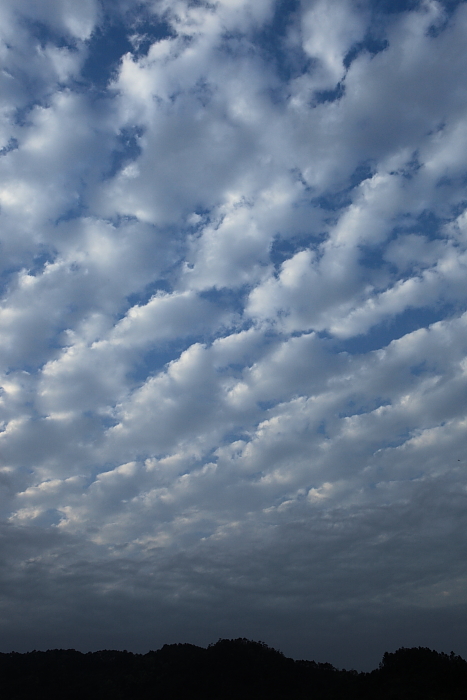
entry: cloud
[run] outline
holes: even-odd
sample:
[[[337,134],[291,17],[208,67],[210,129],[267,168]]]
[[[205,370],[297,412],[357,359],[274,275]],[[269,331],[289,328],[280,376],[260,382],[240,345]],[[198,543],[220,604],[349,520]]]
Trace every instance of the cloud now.
[[[312,79],[316,90],[331,89],[335,87],[345,75],[344,59],[351,48],[365,37],[366,25],[365,18],[358,15],[357,9],[349,2],[336,1],[331,3],[321,1],[305,4],[302,16],[302,35],[303,49],[310,57],[318,62],[318,66],[312,74]]]
[[[463,66],[467,11],[462,2],[449,13],[439,2],[426,2],[394,12],[356,2],[301,2],[285,9],[280,2],[128,3],[4,3],[1,11],[3,71],[0,172],[1,264],[0,431],[4,608],[1,649],[49,646],[147,648],[178,641],[207,644],[220,636],[260,638],[296,656],[371,669],[390,645],[426,645],[467,654],[458,620],[465,620],[464,567],[466,334],[465,73]],[[107,69],[95,77],[92,68],[108,42]]]

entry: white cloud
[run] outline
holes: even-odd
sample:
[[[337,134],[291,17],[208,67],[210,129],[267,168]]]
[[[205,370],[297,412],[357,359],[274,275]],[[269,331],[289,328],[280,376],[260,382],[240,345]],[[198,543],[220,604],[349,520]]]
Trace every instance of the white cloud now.
[[[344,58],[353,45],[362,40],[365,34],[366,26],[365,18],[358,14],[357,7],[347,0],[335,0],[328,2],[318,0],[311,3],[305,3],[302,19],[303,48],[310,57],[318,60],[318,65],[312,75],[314,88],[318,90],[333,89],[345,75]]]

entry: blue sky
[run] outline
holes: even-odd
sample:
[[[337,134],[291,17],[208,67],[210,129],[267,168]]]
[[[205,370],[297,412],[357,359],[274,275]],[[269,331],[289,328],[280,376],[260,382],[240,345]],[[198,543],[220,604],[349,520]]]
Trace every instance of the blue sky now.
[[[418,644],[465,655],[466,596],[467,182],[467,5],[463,2],[352,2],[348,0],[268,0],[72,2],[3,0],[0,10],[1,84],[0,97],[0,460],[2,535],[0,650],[58,647],[148,649],[183,641],[204,645],[225,636],[260,639],[290,655],[360,669],[373,668],[386,650]]]

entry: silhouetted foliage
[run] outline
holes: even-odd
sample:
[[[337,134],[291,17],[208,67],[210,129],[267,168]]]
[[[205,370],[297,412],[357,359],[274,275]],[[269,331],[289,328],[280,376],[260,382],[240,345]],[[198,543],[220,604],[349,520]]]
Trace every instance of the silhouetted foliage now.
[[[171,644],[143,655],[122,651],[102,651],[84,654],[73,650],[55,650],[0,654],[1,700],[72,700],[84,698],[90,700],[304,700],[464,700],[467,696],[467,662],[453,653],[449,655],[424,648],[402,648],[393,653],[385,653],[378,669],[368,673],[335,669],[331,664],[303,660],[295,661],[263,643],[242,638],[233,640],[223,639],[205,649],[191,644]]]
[[[406,698],[423,700],[451,698],[467,698],[467,662],[452,652],[448,655],[444,653],[439,653],[427,648],[420,647],[416,648],[402,648],[393,653],[385,653],[379,667],[378,680],[384,684],[387,698],[396,698],[402,700]]]

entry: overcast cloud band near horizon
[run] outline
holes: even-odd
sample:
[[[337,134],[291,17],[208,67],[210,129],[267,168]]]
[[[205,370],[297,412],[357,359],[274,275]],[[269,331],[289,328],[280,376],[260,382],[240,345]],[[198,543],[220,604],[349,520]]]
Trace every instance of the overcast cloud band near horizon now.
[[[0,5],[0,373],[1,598],[0,651],[62,648],[146,651],[174,641],[205,645],[225,636],[260,639],[291,656],[362,669],[375,668],[384,651],[403,646],[426,646],[467,656],[467,453],[467,6],[465,2],[380,2],[340,0],[218,0],[212,3],[182,1],[1,0]]]

